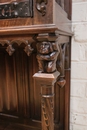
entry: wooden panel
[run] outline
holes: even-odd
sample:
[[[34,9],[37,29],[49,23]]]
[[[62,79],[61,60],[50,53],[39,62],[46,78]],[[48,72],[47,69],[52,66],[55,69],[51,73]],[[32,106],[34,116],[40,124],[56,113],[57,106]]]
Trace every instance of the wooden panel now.
[[[1,96],[2,105],[0,107],[1,107],[3,112],[10,111],[16,114],[17,112],[20,116],[22,114],[24,116],[29,116],[29,93],[28,88],[29,90],[28,85],[28,76],[27,71],[28,73],[27,67],[28,69],[27,64],[27,57],[25,53],[22,52],[24,51],[18,50],[17,50],[12,57],[8,57],[10,56],[5,52],[3,56],[3,52],[1,53],[0,54],[0,60],[3,61],[2,64],[0,64],[0,69],[2,70],[0,74],[1,77],[3,77],[1,82],[0,82]],[[3,60],[2,59],[3,57]]]
[[[42,15],[40,12],[37,11],[35,4],[36,6],[36,0],[33,0],[33,6],[34,14],[33,18],[17,18],[2,20],[0,20],[0,27],[4,27],[17,26],[23,26],[34,25],[38,25],[43,23],[44,24],[49,24],[47,23],[52,24],[53,20],[52,16],[53,17],[52,15],[53,7],[52,5],[53,1],[53,0],[48,1],[48,2],[47,6],[50,7],[46,9],[48,10],[45,12],[47,12],[45,16],[43,18]],[[8,2],[10,2],[10,0],[5,0],[0,0],[1,3]],[[13,0],[11,0],[11,1],[15,1]]]
[[[1,80],[0,81],[0,101],[1,103],[0,108],[0,112],[6,114],[10,114],[8,115],[3,115],[6,116],[11,117],[11,115],[22,117],[25,117],[25,119],[29,118],[33,120],[36,120],[36,122],[41,120],[41,105],[40,86],[39,82],[33,81],[35,80],[31,77],[38,71],[38,66],[36,58],[36,53],[31,55],[32,56],[28,57],[22,48],[18,48],[14,54],[10,57],[4,49],[0,49],[0,60],[2,61],[0,64],[0,79],[3,79]],[[60,88],[56,83],[55,86],[55,106],[54,110],[55,119],[54,117],[55,126],[55,130],[68,130],[69,118],[69,91],[70,87],[69,84],[70,72],[68,71],[66,71],[66,77],[67,83],[65,87],[64,88]],[[10,128],[10,127],[11,126],[7,127]],[[15,118],[17,117],[12,117]]]

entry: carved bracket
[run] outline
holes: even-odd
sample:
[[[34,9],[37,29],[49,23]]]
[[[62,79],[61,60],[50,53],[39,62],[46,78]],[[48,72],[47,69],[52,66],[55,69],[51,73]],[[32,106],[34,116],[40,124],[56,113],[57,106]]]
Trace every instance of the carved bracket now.
[[[31,46],[31,42],[30,44],[29,40],[24,39],[26,40],[22,39],[16,39],[18,40],[14,39],[16,40],[0,40],[0,43],[3,47],[6,43],[7,47],[6,50],[10,56],[14,53],[15,49],[14,50],[13,45],[14,43],[18,44],[19,47],[23,42],[25,45],[25,49],[24,50],[27,54],[29,57],[30,55],[33,51],[34,50]]]
[[[57,82],[60,87],[64,87],[65,83],[66,83],[65,76],[65,68],[68,68],[69,66],[69,46],[68,41],[69,43],[69,37],[67,36],[59,36],[58,34],[58,36],[54,34],[39,34],[37,37],[37,58],[39,66],[39,73],[51,73],[56,71],[56,70],[60,72],[60,76],[59,77],[58,82]]]
[[[42,13],[42,15],[43,17],[46,13],[46,5],[48,1],[49,0],[36,0],[36,7],[38,11]]]
[[[60,53],[58,57],[57,64],[57,69],[60,73],[60,77],[58,81],[59,82],[57,82],[60,87],[64,87],[65,83],[66,85],[65,74],[65,60],[66,62],[66,67],[70,66],[69,65],[69,58],[68,47],[68,43],[63,43],[65,44],[61,44],[59,45],[60,51]]]

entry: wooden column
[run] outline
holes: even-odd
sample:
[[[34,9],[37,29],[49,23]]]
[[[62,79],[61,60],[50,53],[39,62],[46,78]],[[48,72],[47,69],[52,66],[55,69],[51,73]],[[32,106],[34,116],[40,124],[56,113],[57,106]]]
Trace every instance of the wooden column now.
[[[34,75],[33,77],[38,80],[36,81],[39,82],[41,87],[41,110],[42,126],[42,130],[54,130],[54,85],[56,81],[58,76],[59,76],[59,72],[57,70],[56,72],[48,74],[44,73],[38,73],[34,74]]]

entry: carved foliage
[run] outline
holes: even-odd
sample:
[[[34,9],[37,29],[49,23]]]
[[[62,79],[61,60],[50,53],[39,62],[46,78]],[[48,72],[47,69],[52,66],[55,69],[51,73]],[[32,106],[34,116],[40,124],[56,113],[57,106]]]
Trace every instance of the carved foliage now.
[[[31,47],[31,44],[27,44],[24,50],[27,54],[29,57],[34,49]]]
[[[14,53],[15,49],[13,48],[11,44],[9,45],[8,46],[6,50],[10,56]]]
[[[59,52],[59,49],[57,44],[59,43],[55,42],[51,42],[46,41],[42,42],[38,42],[37,45],[37,52],[38,50],[37,58],[39,66],[39,72],[45,72],[50,73],[56,71],[56,63]]]
[[[49,0],[36,0],[36,7],[38,11],[42,13],[42,15],[43,17],[46,13],[46,5],[48,1]]]

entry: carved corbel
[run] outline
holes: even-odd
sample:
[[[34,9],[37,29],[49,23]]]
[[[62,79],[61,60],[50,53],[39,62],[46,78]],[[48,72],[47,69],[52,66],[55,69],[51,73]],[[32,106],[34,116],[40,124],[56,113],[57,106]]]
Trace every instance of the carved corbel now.
[[[58,83],[58,84],[61,88],[64,87],[65,83],[66,85],[65,74],[65,68],[68,67],[69,61],[68,55],[69,57],[68,48],[70,46],[66,46],[70,44],[68,44],[69,42],[69,37],[67,36],[59,35],[57,41],[58,39],[58,44],[60,53],[59,53],[56,64],[57,68],[57,69],[60,73],[60,77],[59,75],[57,83]]]
[[[56,40],[57,37],[55,35],[51,36],[44,35],[41,35],[37,36],[38,41],[37,42],[37,46],[36,44],[37,48],[37,59],[39,67],[39,72],[42,73],[51,73],[57,71],[56,67],[56,63],[59,52],[58,42]],[[48,40],[49,38],[49,42]]]
[[[36,7],[38,11],[42,13],[42,15],[43,17],[46,13],[46,5],[48,1],[49,0],[36,0]]]

